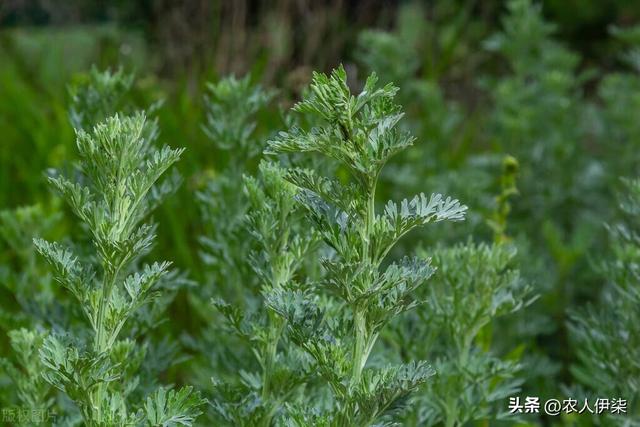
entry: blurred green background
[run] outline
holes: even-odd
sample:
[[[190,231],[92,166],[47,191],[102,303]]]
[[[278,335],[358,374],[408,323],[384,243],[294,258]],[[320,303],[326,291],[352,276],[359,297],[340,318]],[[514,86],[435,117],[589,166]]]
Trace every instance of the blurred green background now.
[[[500,18],[507,11],[504,1],[434,1],[414,2],[392,1],[218,1],[114,1],[109,3],[75,0],[62,2],[7,0],[0,2],[0,126],[3,134],[0,149],[0,206],[7,208],[41,201],[48,191],[42,176],[47,167],[57,167],[72,160],[73,131],[67,116],[68,97],[67,86],[94,65],[101,69],[121,67],[138,75],[136,93],[142,106],[149,100],[165,99],[160,115],[163,142],[188,147],[187,154],[180,167],[188,181],[179,197],[187,197],[199,184],[198,175],[208,168],[215,170],[224,159],[201,131],[204,83],[225,76],[251,74],[253,80],[279,89],[278,103],[285,109],[310,79],[311,70],[327,71],[343,62],[354,76],[362,76],[371,64],[364,62],[357,42],[365,30],[374,29],[408,34],[414,46],[401,46],[399,50],[411,51],[415,66],[409,67],[410,77],[436,85],[445,102],[455,103],[465,122],[452,131],[452,139],[470,141],[455,150],[478,149],[486,140],[475,118],[487,108],[491,97],[481,83],[482,77],[497,76],[508,70],[503,60],[482,47],[488,37],[500,29]],[[555,37],[578,55],[575,74],[596,70],[578,86],[588,96],[594,94],[604,74],[624,69],[620,56],[626,45],[610,35],[612,26],[630,27],[640,16],[640,3],[625,1],[542,1],[543,17],[557,26]],[[178,218],[171,203],[163,209],[161,223],[173,232],[160,234],[164,245],[177,249],[174,257],[181,266],[193,266],[194,252],[186,230],[194,224],[193,211],[183,204]],[[414,22],[402,22],[402,11],[421,6]],[[404,107],[429,114],[425,104]],[[379,69],[374,71],[397,78],[392,70]],[[419,102],[418,98],[407,98],[404,103]]]
[[[399,97],[407,112],[407,123],[421,143],[389,166],[381,192],[390,196],[406,196],[415,191],[437,191],[454,195],[470,206],[470,216],[465,226],[424,235],[406,245],[462,242],[472,235],[479,240],[491,239],[490,217],[500,186],[501,162],[505,155],[515,156],[521,167],[507,231],[519,248],[521,270],[542,297],[504,332],[536,351],[531,351],[528,388],[541,395],[558,395],[560,385],[574,384],[571,368],[578,357],[565,327],[571,311],[597,299],[605,281],[597,266],[608,256],[605,223],[616,221],[619,178],[637,173],[640,142],[640,28],[640,1],[550,0],[539,3],[540,9],[522,2],[441,0],[419,2],[362,0],[192,1],[92,1],[0,0],[0,210],[39,203],[46,210],[58,210],[60,203],[48,190],[44,177],[47,167],[64,168],[74,162],[74,132],[68,120],[68,84],[81,80],[93,64],[100,69],[120,67],[137,75],[133,96],[140,107],[161,99],[165,101],[158,113],[162,143],[188,148],[178,167],[185,179],[182,189],[159,209],[155,218],[159,224],[157,256],[172,260],[205,287],[207,277],[199,258],[198,238],[204,228],[194,194],[228,165],[229,153],[216,148],[203,132],[205,84],[231,74],[251,76],[251,80],[278,91],[272,108],[259,114],[258,125],[266,136],[282,127],[282,113],[298,99],[313,70],[327,71],[343,63],[355,89],[370,70],[401,87]],[[183,294],[172,305],[175,331],[198,329],[189,313],[189,299]],[[54,234],[74,233],[70,214],[57,224]],[[18,262],[9,250],[4,249],[3,261]]]

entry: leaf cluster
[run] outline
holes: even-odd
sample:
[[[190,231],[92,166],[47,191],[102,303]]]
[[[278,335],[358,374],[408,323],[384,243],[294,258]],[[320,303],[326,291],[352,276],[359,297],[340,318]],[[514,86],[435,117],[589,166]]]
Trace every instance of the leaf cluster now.
[[[268,153],[297,153],[316,152],[334,160],[349,174],[348,182],[323,176],[312,170],[291,168],[285,178],[301,190],[296,198],[331,253],[321,261],[327,275],[310,289],[286,290],[268,296],[266,304],[287,321],[291,338],[312,357],[321,376],[332,391],[336,412],[321,416],[333,425],[371,425],[389,415],[399,402],[427,381],[432,372],[425,362],[413,362],[398,366],[364,369],[370,354],[382,329],[395,317],[417,305],[411,294],[432,274],[428,259],[408,258],[381,268],[386,256],[399,239],[414,228],[434,222],[463,219],[466,208],[456,200],[436,195],[428,197],[423,194],[399,203],[389,202],[381,215],[375,212],[375,189],[381,170],[391,157],[411,145],[413,137],[396,127],[403,115],[393,99],[398,89],[390,84],[378,88],[376,75],[370,75],[359,95],[351,95],[344,68],[340,67],[328,75],[314,73],[308,95],[294,107],[294,111],[318,117],[320,124],[308,130],[297,127],[281,132],[269,142]],[[322,297],[329,290],[330,300]]]

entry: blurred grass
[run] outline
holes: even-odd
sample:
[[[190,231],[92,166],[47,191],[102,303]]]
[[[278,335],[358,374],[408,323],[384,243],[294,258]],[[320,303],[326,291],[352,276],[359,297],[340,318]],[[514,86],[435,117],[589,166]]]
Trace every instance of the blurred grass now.
[[[121,63],[132,68],[142,68],[145,64],[145,51],[139,38],[122,33],[112,26],[105,27],[53,28],[20,28],[0,32],[0,127],[3,131],[0,147],[0,159],[2,166],[0,170],[0,206],[13,207],[39,200],[47,190],[41,174],[48,167],[60,166],[71,156],[68,147],[73,141],[73,132],[67,116],[67,100],[66,87],[75,74],[85,71],[93,64],[99,65]]]
[[[13,29],[0,32],[0,127],[2,131],[0,153],[0,208],[12,208],[49,199],[50,191],[44,179],[46,169],[54,167],[68,167],[74,156],[74,132],[68,120],[68,102],[67,85],[93,65],[104,68],[118,64],[140,76],[136,90],[141,105],[150,100],[166,98],[166,102],[160,113],[162,143],[189,147],[180,167],[181,171],[187,179],[180,193],[160,210],[157,216],[161,228],[159,246],[172,251],[178,265],[185,268],[193,266],[195,244],[186,240],[188,236],[194,236],[193,230],[186,230],[196,222],[197,213],[193,203],[186,202],[195,190],[193,176],[198,169],[214,158],[200,129],[201,103],[198,95],[191,95],[185,82],[172,85],[173,90],[153,77],[143,77],[153,68],[143,41],[139,35],[120,31],[114,26],[97,27]]]

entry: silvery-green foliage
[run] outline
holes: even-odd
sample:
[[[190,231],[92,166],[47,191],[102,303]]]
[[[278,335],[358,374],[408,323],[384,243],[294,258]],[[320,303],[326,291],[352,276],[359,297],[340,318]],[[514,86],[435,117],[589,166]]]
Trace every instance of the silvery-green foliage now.
[[[611,420],[612,425],[635,425],[640,423],[640,240],[638,221],[640,213],[640,179],[624,180],[627,193],[621,205],[626,221],[609,227],[611,240],[612,258],[604,266],[603,270],[608,284],[602,292],[597,304],[573,314],[570,326],[573,339],[577,345],[579,362],[572,367],[572,372],[578,381],[599,397],[625,399],[628,403],[627,414],[618,419]]]
[[[215,84],[207,83],[207,92],[205,96],[206,118],[203,128],[204,132],[219,149],[233,151],[230,161],[233,166],[238,166],[238,162],[244,162],[259,155],[263,148],[263,143],[256,139],[255,132],[257,124],[254,117],[271,101],[275,93],[251,82],[250,75],[238,80],[232,75]]]
[[[76,82],[69,87],[69,92],[71,99],[71,105],[69,111],[69,115],[72,126],[76,129],[90,130],[92,126],[112,115],[116,112],[129,113],[133,112],[133,107],[128,96],[132,88],[134,81],[133,75],[127,74],[121,69],[114,72],[98,70],[95,66],[88,73],[79,77]]]
[[[595,224],[590,223],[592,214],[585,215],[580,212],[594,212],[607,206],[601,202],[603,169],[601,164],[589,154],[584,142],[589,136],[586,121],[586,102],[580,85],[589,77],[578,72],[579,56],[554,39],[555,26],[544,19],[540,5],[529,0],[513,0],[508,3],[508,11],[502,20],[502,31],[489,38],[484,44],[487,49],[500,55],[509,67],[509,75],[493,81],[486,79],[482,82],[490,92],[495,106],[489,118],[489,136],[502,151],[516,157],[520,163],[519,187],[526,196],[519,200],[512,221],[527,217],[527,223],[514,222],[515,226],[529,227],[544,233],[538,233],[548,241],[534,243],[547,245],[546,251],[553,255],[558,274],[566,274],[580,258],[581,252],[572,255],[554,252],[584,251],[588,249]],[[569,229],[569,240],[579,233],[578,242],[564,242],[565,236],[552,236],[561,228]]]
[[[139,384],[134,392],[140,399],[158,387],[158,375],[179,361],[180,348],[176,341],[166,334],[156,333],[157,327],[163,320],[166,310],[173,300],[178,290],[191,284],[182,272],[172,270],[159,280],[156,286],[158,292],[152,303],[143,305],[135,312],[134,316],[123,328],[122,335],[138,337],[140,356],[144,361],[140,360]],[[135,80],[133,75],[125,72],[121,69],[114,72],[108,70],[100,71],[93,66],[89,73],[81,76],[69,87],[71,97],[70,116],[73,126],[89,132],[96,124],[117,113],[131,115],[139,111],[134,98]],[[154,114],[163,103],[159,100],[146,108],[147,124],[144,128],[144,138],[153,141],[159,136],[158,120]],[[176,190],[181,184],[181,177],[174,168],[162,185],[166,196]],[[95,262],[91,254],[90,242],[83,241],[76,244],[75,250],[80,257],[86,256],[86,262]]]
[[[499,53],[508,63],[511,73],[506,77],[491,83],[490,88],[496,105],[491,120],[493,127],[493,136],[505,150],[520,160],[521,164],[520,188],[529,196],[521,201],[521,209],[531,209],[530,214],[538,221],[542,221],[551,209],[558,209],[584,185],[591,183],[594,177],[587,175],[590,171],[588,161],[580,144],[585,134],[582,118],[584,104],[579,84],[582,80],[577,71],[579,57],[551,38],[556,27],[544,20],[539,6],[527,0],[514,0],[509,3],[508,13],[502,20],[503,30],[490,38],[485,44],[488,49]],[[567,191],[559,191],[558,182],[562,184]],[[585,199],[582,191],[575,199]],[[556,182],[555,189],[550,188],[549,182]],[[548,123],[548,126],[538,126],[537,123]]]
[[[50,273],[37,256],[37,252],[33,248],[33,237],[42,233],[49,233],[51,229],[60,219],[58,214],[48,215],[42,206],[36,205],[0,212],[0,233],[3,239],[3,244],[9,245],[18,258],[3,265],[0,283],[2,287],[1,326],[2,333],[7,335],[9,344],[0,361],[0,370],[2,382],[2,402],[6,405],[15,405],[27,411],[48,411],[54,403],[51,387],[44,380],[41,375],[43,368],[39,355],[39,350],[46,335],[42,329],[68,320],[69,314],[65,313],[66,308],[59,299],[55,284]],[[13,262],[20,263],[19,267],[12,267]]]
[[[381,212],[376,211],[376,187],[381,170],[390,158],[413,144],[413,136],[397,128],[402,114],[393,99],[398,89],[389,84],[379,88],[375,74],[368,78],[361,93],[353,96],[347,84],[345,71],[341,66],[329,75],[314,73],[309,93],[293,108],[296,112],[317,116],[321,124],[309,130],[293,127],[278,134],[269,144],[269,153],[319,153],[336,161],[349,178],[343,180],[322,175],[311,169],[291,168],[285,175],[286,179],[299,188],[298,200],[320,237],[334,253],[322,261],[327,277],[310,288],[280,290],[266,296],[267,305],[287,322],[290,339],[307,352],[315,362],[315,369],[332,392],[333,406],[322,414],[293,404],[287,421],[296,425],[308,425],[309,419],[320,425],[361,426],[390,422],[406,397],[426,382],[434,372],[425,361],[413,361],[400,365],[366,366],[379,335],[391,320],[419,304],[413,292],[430,277],[433,271],[428,258],[409,257],[390,263],[385,262],[389,252],[400,239],[416,227],[434,222],[463,219],[466,209],[456,200],[436,194],[429,196],[422,194],[400,202],[389,201]]]
[[[607,169],[612,185],[615,185],[619,176],[628,176],[636,173],[638,165],[638,152],[640,137],[640,124],[635,115],[629,113],[640,109],[640,99],[637,95],[640,91],[640,25],[624,29],[615,27],[611,29],[611,33],[623,46],[623,52],[620,59],[626,66],[624,71],[607,73],[598,84],[598,97],[601,102],[601,107],[593,106],[590,117],[598,133],[598,137],[607,144]]]
[[[6,256],[0,269],[0,293],[2,297],[0,305],[0,329],[4,331],[19,327],[54,323],[61,315],[56,299],[56,289],[48,270],[42,263],[33,247],[33,237],[50,233],[59,222],[61,216],[56,212],[39,205],[33,205],[0,211],[0,247]]]
[[[253,426],[269,426],[281,414],[284,403],[296,400],[309,375],[308,362],[296,347],[291,344],[285,333],[286,321],[270,308],[262,305],[244,310],[218,299],[213,301],[214,305],[225,317],[227,330],[239,337],[241,342],[250,349],[257,362],[256,372],[243,369],[234,381],[222,382],[214,378],[215,393],[214,408],[223,423],[230,425]],[[257,178],[245,176],[245,190],[249,203],[246,225],[251,236],[256,243],[256,249],[249,256],[252,268],[258,279],[261,294],[268,300],[272,295],[299,288],[299,274],[305,259],[314,246],[315,236],[313,232],[304,232],[300,224],[299,208],[294,199],[295,187],[283,179],[283,170],[273,163],[261,162]]]
[[[392,348],[402,349],[403,359],[432,359],[436,375],[416,398],[415,411],[409,414],[407,420],[412,425],[435,425],[460,426],[475,420],[496,420],[502,416],[504,400],[517,393],[522,382],[517,354],[501,356],[495,348],[493,334],[500,330],[500,320],[532,303],[531,287],[525,284],[517,270],[513,269],[515,261],[515,248],[507,244],[478,244],[470,242],[447,248],[437,248],[432,251],[423,251],[423,256],[431,255],[436,272],[429,285],[418,289],[418,297],[426,302],[394,325],[391,332],[385,336]]]
[[[401,125],[410,128],[413,133],[427,139],[419,142],[419,146],[431,154],[432,158],[419,151],[418,147],[406,153],[408,158],[414,158],[423,154],[424,165],[431,171],[438,168],[439,162],[445,160],[451,153],[450,147],[463,117],[460,106],[450,100],[446,100],[436,78],[427,77],[428,42],[434,23],[428,20],[426,10],[420,3],[412,2],[400,5],[394,29],[390,31],[368,29],[361,32],[358,37],[358,44],[354,55],[367,73],[375,72],[382,83],[392,82],[399,87],[397,98],[400,104],[405,108],[406,118]]]
[[[211,373],[216,372],[216,381],[233,383],[238,377],[238,367],[251,371],[258,368],[251,346],[234,334],[230,334],[223,316],[224,310],[212,310],[210,303],[212,296],[222,300],[239,310],[256,311],[261,305],[260,289],[258,277],[253,270],[247,255],[256,248],[256,243],[247,226],[245,217],[249,209],[250,203],[244,190],[244,175],[252,175],[266,139],[257,123],[258,116],[265,111],[267,105],[273,97],[273,93],[253,83],[248,76],[241,79],[230,77],[221,80],[215,84],[209,84],[205,98],[206,118],[203,129],[224,158],[220,171],[208,170],[204,187],[196,194],[201,213],[203,231],[199,238],[201,246],[200,255],[204,265],[203,285],[199,287],[197,298],[192,298],[191,303],[206,325],[198,336],[190,340],[199,357],[193,365],[193,379],[203,390],[211,387]],[[211,410],[212,422],[220,422],[216,411]]]
[[[211,297],[211,291],[216,289],[219,295],[232,299],[237,303],[242,303],[247,289],[256,289],[254,275],[244,256],[251,248],[243,220],[248,204],[246,198],[242,197],[243,175],[251,172],[252,165],[264,148],[264,139],[256,130],[256,115],[263,110],[273,97],[273,93],[251,83],[249,75],[239,80],[233,77],[226,78],[215,84],[209,84],[205,99],[206,111],[206,120],[203,129],[216,147],[228,154],[228,161],[223,170],[208,178],[204,188],[198,195],[204,223],[204,233],[200,239],[202,246],[201,256],[208,269],[206,280],[212,285],[205,288],[206,297]]]
[[[38,355],[38,351],[43,341],[43,328],[74,322],[75,313],[67,299],[63,298],[45,263],[38,255],[33,246],[33,237],[41,235],[51,235],[53,230],[61,221],[56,207],[46,208],[41,205],[33,205],[9,210],[0,211],[0,258],[2,262],[0,269],[0,331],[2,343],[0,354],[0,400],[8,407],[20,408],[29,411],[46,411],[52,406],[54,395],[50,386],[41,378],[42,366]]]
[[[18,389],[23,389],[25,384],[36,384],[32,389],[43,395],[49,390],[40,375],[33,376],[32,372],[44,370],[36,366],[40,359],[29,359],[29,365],[17,354],[14,343],[29,342],[33,346],[40,346],[44,340],[32,338],[41,335],[41,327],[75,327],[80,312],[53,282],[50,271],[42,266],[43,261],[38,255],[33,242],[34,237],[46,236],[61,222],[59,213],[55,210],[57,205],[53,203],[51,212],[39,205],[3,211],[0,228],[3,240],[20,259],[8,262],[3,270],[1,283],[11,295],[6,295],[7,307],[2,307],[2,318],[8,320],[3,329],[17,328],[9,333],[13,350],[13,363],[5,361],[12,374],[11,379]],[[71,96],[70,119],[74,127],[88,129],[94,124],[119,110],[133,111],[134,107],[128,97],[134,78],[121,71],[113,73],[93,68],[88,74],[81,76],[68,88]],[[25,392],[21,392],[18,401],[23,407],[39,411],[48,408],[44,404],[35,408]],[[20,308],[20,312],[9,314],[15,301]],[[23,327],[40,328],[36,330],[28,330]],[[8,268],[9,264],[17,267]]]
[[[159,387],[152,396],[147,397],[144,408],[145,425],[166,427],[177,426],[191,426],[200,414],[199,408],[203,403],[196,392],[193,392],[192,387],[188,386],[178,390],[172,389],[167,390],[165,387]]]
[[[117,113],[131,115],[137,112],[140,108],[134,98],[136,79],[134,74],[126,72],[121,68],[114,71],[108,69],[100,70],[94,66],[88,72],[77,77],[68,88],[70,97],[69,118],[74,129],[82,129],[89,132],[97,124]],[[156,122],[155,114],[164,102],[160,99],[145,107],[148,122]],[[144,130],[153,133],[147,138],[154,139],[158,130],[157,125],[150,125]]]
[[[5,404],[13,403],[13,396],[10,394],[16,395],[18,401],[24,409],[31,411],[47,411],[51,409],[54,403],[50,386],[45,381],[41,374],[43,367],[40,358],[39,352],[46,334],[39,330],[22,328],[9,331],[10,347],[13,354],[13,362],[8,359],[0,359],[0,369],[11,381],[11,388],[13,393],[8,394],[7,398],[2,400]]]
[[[507,3],[507,12],[501,21],[503,29],[486,40],[485,47],[505,61],[509,71],[498,79],[484,79],[482,83],[492,99],[494,106],[488,119],[487,136],[502,151],[516,157],[520,165],[518,186],[522,195],[514,205],[511,226],[517,231],[522,274],[537,287],[541,296],[540,301],[523,317],[516,316],[515,327],[522,340],[528,335],[539,349],[547,342],[561,342],[560,346],[569,347],[563,323],[553,321],[565,317],[567,307],[588,294],[592,276],[587,258],[601,249],[598,237],[603,230],[596,218],[605,218],[610,214],[611,206],[603,159],[591,152],[598,142],[593,140],[588,115],[588,103],[582,88],[588,76],[579,69],[580,57],[554,38],[556,27],[545,20],[540,3],[527,0],[513,0]],[[529,367],[524,372],[529,378],[530,391],[544,398],[543,391],[555,388],[555,377],[565,366],[547,356],[552,349],[525,353],[524,358]]]
[[[179,158],[183,150],[154,146],[156,123],[147,121],[143,112],[129,116],[113,115],[89,130],[77,129],[77,147],[80,158],[77,178],[69,178],[61,174],[54,174],[48,179],[89,233],[93,249],[91,261],[77,255],[71,246],[41,239],[34,240],[37,250],[51,264],[55,280],[72,295],[84,315],[87,327],[82,333],[65,334],[60,331],[52,331],[45,340],[39,354],[46,370],[43,374],[46,381],[63,392],[77,405],[85,424],[90,426],[138,424],[158,425],[148,409],[143,413],[141,402],[130,400],[140,380],[136,374],[144,357],[144,348],[136,344],[133,336],[127,338],[122,332],[141,307],[158,297],[158,285],[170,273],[170,262],[141,263],[141,258],[149,252],[155,239],[155,227],[146,221],[149,214],[173,188],[173,181],[159,179]],[[173,416],[192,413],[201,400],[195,395],[183,406],[182,399],[166,401],[161,413]]]
[[[383,196],[394,198],[412,192],[425,191],[425,177],[429,177],[428,185],[441,191],[458,195],[470,208],[464,225],[441,227],[436,231],[437,241],[454,242],[482,225],[484,221],[481,211],[488,210],[491,200],[489,189],[494,175],[490,169],[495,169],[499,161],[499,156],[481,155],[466,152],[477,141],[466,141],[465,126],[473,126],[471,117],[466,117],[459,103],[447,98],[429,62],[435,56],[430,51],[434,45],[444,41],[442,34],[452,30],[449,26],[456,27],[460,22],[439,23],[436,18],[427,18],[426,8],[414,1],[399,6],[395,28],[391,31],[375,30],[366,30],[360,33],[355,54],[365,73],[375,72],[383,83],[392,82],[399,87],[397,97],[399,103],[403,105],[406,116],[399,125],[416,135],[418,140],[413,149],[400,153],[398,161],[391,163],[381,174]],[[426,237],[419,231],[413,235],[415,240]],[[408,247],[414,243],[413,239],[405,241]],[[429,237],[434,238],[433,232],[429,229]]]

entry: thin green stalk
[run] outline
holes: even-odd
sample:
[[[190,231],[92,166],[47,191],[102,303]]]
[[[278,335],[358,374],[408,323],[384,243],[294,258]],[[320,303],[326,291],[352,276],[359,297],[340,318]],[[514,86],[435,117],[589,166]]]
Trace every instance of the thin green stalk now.
[[[456,427],[457,423],[456,421],[456,417],[455,413],[458,411],[454,407],[456,406],[455,401],[450,401],[450,403],[454,408],[452,410],[450,405],[447,408],[446,414],[445,427]]]
[[[366,319],[363,312],[357,308],[354,317],[354,329],[355,337],[352,372],[350,382],[350,387],[355,387],[360,381],[363,368],[366,362],[367,353],[366,349],[367,345],[367,341]]]
[[[268,341],[264,355],[265,361],[263,369],[263,379],[262,398],[266,401],[270,395],[271,389],[271,377],[277,356],[277,348],[285,323],[282,318],[269,311],[268,318],[269,316],[269,324]]]
[[[271,383],[273,371],[277,357],[277,348],[285,323],[282,318],[269,311],[268,316],[269,327],[268,336],[268,342],[265,350],[263,372],[263,384],[261,397],[264,402],[269,402],[271,399]],[[259,425],[263,427],[267,427],[271,425],[271,421],[277,409],[274,405],[265,415],[261,420]]]
[[[104,337],[106,333],[104,325],[105,309],[111,294],[111,290],[115,284],[115,281],[118,273],[117,271],[106,277],[103,283],[102,293],[99,305],[98,315],[96,321],[96,334],[94,344],[94,350],[98,355],[107,350],[104,342]],[[98,423],[102,422],[102,405],[104,389],[104,384],[99,382],[93,400]]]
[[[369,353],[371,345],[370,346],[366,322],[365,309],[356,306],[354,309],[354,330],[355,340],[354,344],[352,372],[349,386],[354,387],[360,382],[362,371],[366,363]],[[375,219],[375,200],[376,180],[375,177],[370,185],[370,189],[367,200],[367,205],[365,221],[365,231],[362,262],[367,263],[372,262],[370,251],[370,241],[372,233],[373,223]]]
[[[96,321],[96,335],[94,343],[94,350],[98,355],[109,350],[111,346],[109,343],[113,340],[107,340],[106,331],[104,324],[104,320],[106,307],[110,299],[112,290],[119,275],[122,265],[118,265],[112,274],[105,274],[102,291],[101,299],[99,305],[98,315]],[[102,405],[104,389],[104,384],[100,382],[97,386],[95,397],[96,399],[94,403],[98,417],[98,423],[102,422]]]
[[[94,341],[94,351],[98,354],[104,351],[103,338],[104,333],[105,335],[104,327],[104,323],[105,309],[109,292],[110,284],[116,279],[112,279],[111,276],[106,276],[104,282],[103,281],[102,294],[100,299],[98,313],[96,321],[96,335]],[[112,276],[115,278],[115,275]]]

